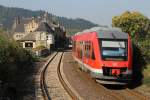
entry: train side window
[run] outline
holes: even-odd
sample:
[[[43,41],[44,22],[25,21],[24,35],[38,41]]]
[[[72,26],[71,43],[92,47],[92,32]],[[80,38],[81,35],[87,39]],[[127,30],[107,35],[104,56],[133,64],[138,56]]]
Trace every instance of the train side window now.
[[[89,52],[91,49],[91,45],[89,43]]]
[[[95,56],[94,52],[93,43],[92,44],[92,59],[95,60]]]
[[[92,50],[92,59],[95,60],[95,57],[94,50]]]
[[[88,59],[90,54],[88,53],[90,53],[89,50],[89,43],[88,41],[87,48],[87,57]]]
[[[86,43],[87,44],[85,41],[85,52],[87,48],[87,47]]]
[[[86,45],[85,56],[88,57],[88,42],[86,40]]]
[[[87,42],[85,42],[85,55],[87,58]]]
[[[80,45],[79,49],[80,47],[79,54],[79,58],[83,59],[82,58],[82,42],[79,42],[79,47]]]
[[[87,47],[88,47],[87,54],[88,59],[89,57],[89,43]]]
[[[92,45],[91,44],[91,40],[89,46],[90,46],[89,49],[89,57],[90,59],[92,54],[91,53],[92,49],[91,51],[92,47],[91,48]]]

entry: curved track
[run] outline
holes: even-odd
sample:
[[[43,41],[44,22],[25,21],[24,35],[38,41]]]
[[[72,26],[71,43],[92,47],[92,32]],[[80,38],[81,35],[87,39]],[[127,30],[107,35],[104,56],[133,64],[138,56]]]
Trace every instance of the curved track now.
[[[51,100],[52,98],[50,92],[51,92],[50,88],[51,86],[49,83],[49,79],[50,81],[51,80],[51,83],[54,83],[58,85],[60,83],[58,83],[50,79],[46,78],[46,76],[49,77],[52,77],[48,74],[51,73],[47,70],[55,70],[52,68],[51,69],[48,67],[50,67],[52,63],[57,63],[57,62],[59,63],[55,65],[58,65],[54,67],[57,67],[57,71],[54,73],[57,73],[57,76],[56,74],[53,76],[58,77],[59,80],[61,84],[67,93],[68,94],[69,94],[72,99],[75,100],[76,96],[75,95],[67,85],[64,80],[61,74],[61,69],[60,71],[62,58],[63,56],[63,52],[58,52],[54,54],[46,63],[41,73],[40,82],[41,89],[42,91],[44,100]],[[56,59],[59,59],[59,61],[56,61]],[[55,96],[56,94],[58,95],[60,95],[56,93],[58,92],[56,92]],[[55,87],[56,86],[51,85],[54,87],[51,88]],[[57,88],[55,89],[57,90]],[[64,100],[63,98],[62,100]]]
[[[65,89],[69,94],[73,100],[77,100],[77,97],[74,93],[69,87],[66,83],[62,76],[61,72],[61,68],[59,67],[61,67],[61,63],[63,55],[62,53],[61,60],[59,63],[59,65],[57,71],[59,79],[61,83]]]
[[[48,67],[48,66],[51,62],[56,56],[58,53],[56,53],[52,56],[53,57],[49,59],[44,66],[44,68],[41,73],[40,82],[40,84],[43,95],[44,100],[51,100],[50,96],[48,92],[45,80],[45,77],[46,73],[45,73]]]

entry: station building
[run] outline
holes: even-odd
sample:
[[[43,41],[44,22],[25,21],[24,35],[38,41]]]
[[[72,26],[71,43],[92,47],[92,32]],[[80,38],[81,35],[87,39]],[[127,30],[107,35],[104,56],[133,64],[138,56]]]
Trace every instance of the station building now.
[[[29,49],[33,51],[38,51],[44,49],[46,49],[50,51],[52,50],[59,45],[64,45],[62,44],[65,39],[66,35],[66,32],[64,27],[59,25],[60,24],[54,24],[53,22],[48,15],[48,13],[45,13],[43,17],[39,17],[35,18],[36,17],[28,18],[24,18],[16,17],[14,21],[14,23],[12,27],[13,37],[14,40],[19,42],[23,48]]]

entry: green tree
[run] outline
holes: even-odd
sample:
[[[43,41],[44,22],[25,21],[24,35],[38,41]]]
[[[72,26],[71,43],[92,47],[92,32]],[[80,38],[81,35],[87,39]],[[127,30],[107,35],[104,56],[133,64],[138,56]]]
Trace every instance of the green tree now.
[[[132,12],[126,11],[126,12],[119,16],[114,16],[112,20],[112,25],[113,27],[117,27],[121,28],[124,32],[130,33],[131,37],[135,39],[136,37],[136,39],[148,37],[149,26],[150,24],[150,20],[145,16],[139,12]]]

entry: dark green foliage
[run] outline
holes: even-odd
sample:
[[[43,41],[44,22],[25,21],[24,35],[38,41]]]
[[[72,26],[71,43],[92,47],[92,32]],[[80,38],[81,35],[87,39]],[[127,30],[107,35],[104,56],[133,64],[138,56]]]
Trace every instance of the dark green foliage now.
[[[133,82],[135,86],[138,85],[140,85],[142,82],[143,77],[143,73],[142,73],[146,65],[146,62],[143,56],[141,49],[138,45],[137,43],[133,42]]]
[[[147,85],[149,89],[150,83],[150,77],[146,77],[144,80],[143,84]]]
[[[27,51],[22,48],[16,43],[15,42],[10,43],[10,41],[6,40],[4,40],[1,36],[0,39],[0,80],[1,80],[5,82],[6,82],[16,79],[16,75],[19,73],[26,73],[24,72],[30,70],[32,65],[33,65],[33,59],[31,53]]]
[[[145,61],[144,56],[142,51],[143,51],[141,48],[140,44],[137,43],[133,41],[133,47],[132,45],[133,49],[133,63],[136,67],[137,65],[140,66],[145,66],[146,64],[146,59]]]
[[[1,35],[3,33],[0,33],[0,81],[3,83],[1,84],[0,85],[0,96],[3,97],[3,96],[6,97],[11,98],[11,100],[18,100],[15,98],[17,98],[24,94],[19,93],[23,90],[27,89],[31,84],[32,86],[32,82],[33,81],[29,80],[34,70],[33,71],[34,66],[34,62],[35,60],[30,52],[20,47],[19,44],[13,41],[8,40],[8,39],[5,35]]]
[[[147,62],[145,63],[150,63],[150,39],[148,38],[142,38],[138,40],[137,44],[139,48],[141,51],[143,59]]]
[[[150,85],[150,65],[148,65],[146,69],[144,71],[144,77],[145,75],[143,82],[143,83],[149,87]]]
[[[45,12],[43,11],[33,11],[25,9],[20,8],[6,7],[0,6],[0,23],[3,23],[5,28],[8,28],[10,30],[12,26],[14,18],[19,16],[20,17],[31,17],[35,16],[33,17],[43,16]],[[58,22],[62,25],[68,30],[66,31],[70,33],[74,32],[73,33],[86,29],[96,26],[98,25],[96,24],[95,24],[86,20],[82,19],[70,19],[65,17],[61,17],[50,14],[47,15],[51,18],[49,19],[52,19],[55,23],[59,23]]]

